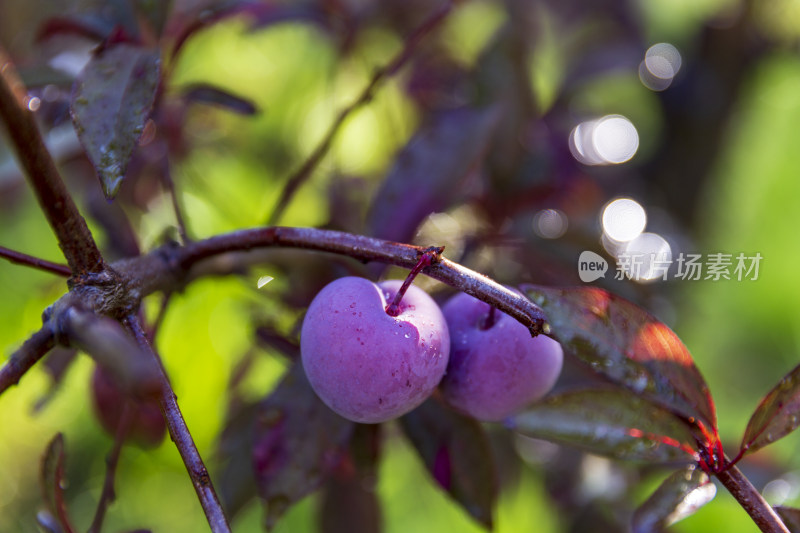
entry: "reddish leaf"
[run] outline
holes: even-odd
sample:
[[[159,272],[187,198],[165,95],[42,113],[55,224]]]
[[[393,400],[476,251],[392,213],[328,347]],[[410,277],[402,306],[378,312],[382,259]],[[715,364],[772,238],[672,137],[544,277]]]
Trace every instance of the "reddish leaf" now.
[[[492,512],[497,496],[497,478],[490,446],[486,434],[479,423],[444,406],[440,401],[432,398],[399,420],[404,431],[438,484],[452,496],[470,515],[487,528],[492,528]]]
[[[705,473],[695,465],[690,465],[671,474],[648,499],[634,513],[632,524],[633,533],[655,533],[660,532],[670,525],[692,515],[704,505],[710,502],[716,494],[716,488]]]
[[[187,102],[192,103],[201,103],[214,105],[222,107],[239,114],[246,115],[252,115],[257,113],[258,109],[254,103],[249,100],[234,95],[226,91],[208,84],[200,83],[191,85],[183,90],[183,95]]]
[[[549,320],[553,336],[570,352],[591,366],[594,370],[629,389],[673,410],[687,419],[700,419],[709,431],[716,428],[715,408],[707,386],[687,349],[674,332],[643,309],[620,297],[598,288],[586,287],[561,289],[527,285],[521,288],[543,309]]]
[[[508,422],[511,428],[524,435],[582,448],[593,453],[617,458],[655,462],[693,461],[694,440],[689,426],[670,411],[652,403],[624,389],[574,391],[549,397],[511,418]]]
[[[485,157],[498,116],[494,110],[459,109],[440,113],[418,131],[398,155],[392,168],[382,184],[373,202],[368,222],[372,236],[403,242],[409,241],[424,218],[432,213],[444,210],[460,200],[468,193],[469,181]]]
[[[780,506],[776,506],[775,510],[791,533],[800,533],[800,509]]]
[[[337,415],[321,402],[311,388],[302,370],[302,365],[296,364],[259,408],[256,422],[253,455],[253,466],[260,496],[267,505],[266,524],[268,528],[272,527],[289,506],[317,488],[341,459],[355,424]]]
[[[742,442],[742,449],[744,453],[751,453],[779,439],[793,431],[800,425],[800,364],[788,374],[764,397],[751,417],[744,434]]]
[[[135,148],[143,130],[154,102],[160,75],[158,52],[129,45],[118,45],[103,50],[90,60],[75,82],[72,95],[71,110],[76,132],[99,176],[104,193],[108,199],[113,198],[118,191]]]
[[[50,442],[42,459],[41,466],[40,482],[43,498],[49,513],[57,519],[59,525],[65,533],[72,533],[74,529],[70,522],[63,495],[64,477],[64,464],[65,458],[63,434],[58,433]]]

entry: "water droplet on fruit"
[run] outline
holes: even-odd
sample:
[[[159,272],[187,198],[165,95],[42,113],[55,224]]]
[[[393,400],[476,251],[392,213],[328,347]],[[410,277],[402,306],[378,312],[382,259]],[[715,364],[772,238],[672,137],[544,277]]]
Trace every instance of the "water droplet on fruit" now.
[[[405,334],[404,337],[406,338],[410,338],[410,335],[409,334]]]

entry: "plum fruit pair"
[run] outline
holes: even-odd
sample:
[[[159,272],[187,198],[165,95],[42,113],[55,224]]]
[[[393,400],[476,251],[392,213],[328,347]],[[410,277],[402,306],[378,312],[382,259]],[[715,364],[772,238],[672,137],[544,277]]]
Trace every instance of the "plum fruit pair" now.
[[[525,326],[509,316],[464,293],[457,294],[440,309],[431,297],[421,289],[411,285],[401,297],[398,308],[392,309],[386,304],[395,301],[403,283],[397,279],[376,284],[363,278],[343,277],[329,284],[313,299],[304,320],[301,333],[301,356],[305,371],[315,392],[330,408],[345,418],[362,423],[378,423],[401,416],[421,404],[439,386],[445,400],[456,409],[481,420],[497,422],[545,395],[553,386],[561,370],[563,352],[557,342],[543,335],[533,338]]]

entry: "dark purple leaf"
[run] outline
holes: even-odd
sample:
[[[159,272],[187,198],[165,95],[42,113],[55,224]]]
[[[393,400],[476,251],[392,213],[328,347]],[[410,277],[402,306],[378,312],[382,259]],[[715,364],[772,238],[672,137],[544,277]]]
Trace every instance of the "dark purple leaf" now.
[[[798,365],[777,384],[761,401],[749,421],[742,440],[742,449],[747,453],[751,453],[779,439],[793,431],[800,425],[800,365]]]
[[[497,495],[497,478],[491,450],[487,436],[479,423],[446,407],[433,397],[400,419],[401,426],[435,480],[446,491],[478,522],[491,530],[492,524],[492,514]]]
[[[432,116],[430,121],[424,124],[397,156],[393,166],[377,193],[372,205],[368,220],[368,225],[373,236],[403,242],[410,241],[419,225],[430,213],[444,210],[464,198],[470,191],[469,178],[475,177],[486,154],[498,115],[495,110],[459,109],[440,113]]]
[[[716,493],[716,488],[705,473],[695,465],[690,465],[671,474],[659,487],[634,513],[632,524],[633,533],[657,533],[663,531],[666,527],[691,515],[713,499]]]
[[[138,19],[129,0],[108,0],[99,6],[85,5],[80,13],[64,17],[54,17],[44,21],[37,34],[37,42],[60,34],[68,34],[77,35],[91,40],[104,41],[109,44],[116,42],[138,43],[140,39],[138,23]],[[154,0],[140,0],[145,2]]]
[[[576,446],[597,454],[623,459],[657,462],[693,461],[694,440],[689,425],[665,408],[654,404],[622,388],[604,390],[575,391],[548,397],[543,401],[531,406],[521,413],[510,418],[508,424],[514,430],[525,435],[567,445]]]
[[[262,8],[254,13],[255,17],[250,27],[254,30],[261,29],[284,22],[295,21],[301,21],[314,23],[323,29],[327,29],[327,18],[323,9],[313,2],[302,5],[298,2],[294,5],[286,3],[272,1],[262,2]]]
[[[73,90],[71,106],[73,120],[77,134],[97,172],[105,195],[110,199],[116,195],[154,102],[160,75],[158,51],[127,45],[118,45],[104,50],[92,58],[76,80]]]
[[[157,35],[161,35],[165,26],[171,10],[173,2],[172,0],[135,0],[135,4],[139,12],[143,14]]]
[[[266,525],[270,529],[290,505],[316,489],[341,460],[352,432],[354,424],[336,414],[320,401],[309,385],[300,364],[295,364],[271,395],[259,406],[254,433],[253,464],[259,494],[267,506]]]
[[[68,17],[55,17],[45,20],[40,27],[35,38],[38,43],[56,35],[68,34],[73,35],[77,35],[91,40],[102,41],[112,30],[114,26],[113,22],[101,17],[87,14]]]
[[[197,32],[211,26],[216,23],[231,17],[244,14],[254,15],[265,9],[263,4],[254,0],[206,0],[192,4],[192,12],[180,14],[176,19],[185,19],[183,20],[176,20],[175,25],[179,28],[170,32],[176,35],[171,54],[172,59],[176,57],[185,44],[187,40]]]
[[[671,409],[688,419],[699,419],[710,433],[716,427],[715,408],[708,388],[687,349],[674,332],[643,309],[620,297],[595,287],[584,287],[564,289],[528,285],[520,287],[543,309],[549,320],[553,336],[570,352],[592,367],[594,371],[603,375],[635,392]]]
[[[800,509],[780,506],[776,506],[775,510],[791,533],[800,533]]]
[[[57,519],[58,523],[65,533],[72,533],[74,529],[70,522],[63,495],[64,477],[64,464],[65,458],[63,434],[57,433],[49,443],[41,462],[40,484],[44,501],[48,512]]]
[[[378,474],[378,465],[381,452],[381,424],[356,424],[350,442],[350,456],[353,468],[363,477],[375,479]]]
[[[214,481],[227,516],[232,519],[257,493],[253,468],[252,454],[254,438],[254,427],[258,410],[258,404],[244,404],[236,407],[235,411],[229,415],[219,439],[217,447],[217,459],[220,464],[218,477]]]
[[[351,471],[350,475],[333,476],[326,485],[323,495],[320,516],[320,533],[378,533],[382,530],[381,525],[381,508],[374,486],[371,486],[355,473]]]
[[[325,533],[377,533],[381,531],[381,513],[380,502],[376,493],[381,426],[377,424],[356,424],[350,443],[350,454],[334,471],[324,487],[320,517],[320,532]]]
[[[183,90],[183,95],[186,101],[190,103],[200,103],[209,104],[222,107],[239,114],[246,115],[252,115],[257,113],[258,109],[254,103],[249,100],[234,95],[222,89],[207,84],[200,83],[189,86]]]
[[[256,328],[256,340],[261,347],[273,350],[292,360],[298,359],[300,354],[300,348],[296,341],[287,337],[281,333],[271,325],[266,324]]]

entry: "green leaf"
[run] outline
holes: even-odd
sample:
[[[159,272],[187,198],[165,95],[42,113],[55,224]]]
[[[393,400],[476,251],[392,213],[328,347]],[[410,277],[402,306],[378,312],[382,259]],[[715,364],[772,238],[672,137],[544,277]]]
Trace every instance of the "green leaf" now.
[[[625,389],[573,391],[549,397],[510,419],[509,424],[512,429],[525,435],[581,448],[594,453],[621,459],[639,460],[657,463],[694,461],[692,453],[696,445],[689,426],[670,411],[633,394]]]
[[[648,499],[635,511],[632,523],[633,533],[655,533],[660,532],[670,525],[690,516],[713,499],[716,493],[716,488],[705,473],[695,465],[690,465],[671,474]]]
[[[567,350],[592,367],[594,371],[604,375],[638,394],[669,408],[689,419],[702,420],[709,431],[716,428],[715,408],[708,388],[687,349],[674,332],[643,309],[620,297],[596,287],[558,288],[527,285],[522,288],[534,302],[542,308],[547,316],[554,336]]]
[[[462,415],[446,407],[433,397],[400,419],[401,426],[433,477],[470,515],[487,528],[492,528],[492,512],[497,496],[497,477],[488,439],[481,425],[472,418]]]
[[[160,61],[158,51],[125,44],[120,44],[103,50],[91,59],[75,81],[71,103],[71,112],[76,132],[98,174],[105,196],[110,200],[117,194],[134,151],[154,103],[160,76]]]
[[[316,489],[337,465],[347,450],[347,445],[355,424],[341,417],[328,408],[316,395],[308,382],[300,364],[296,363],[273,392],[259,407],[254,433],[253,464],[259,494],[267,506],[266,526],[269,530],[291,505]]]
[[[746,453],[751,453],[785,436],[795,430],[800,424],[800,364],[783,378],[779,382],[761,401],[749,421],[742,440],[742,450]]]

